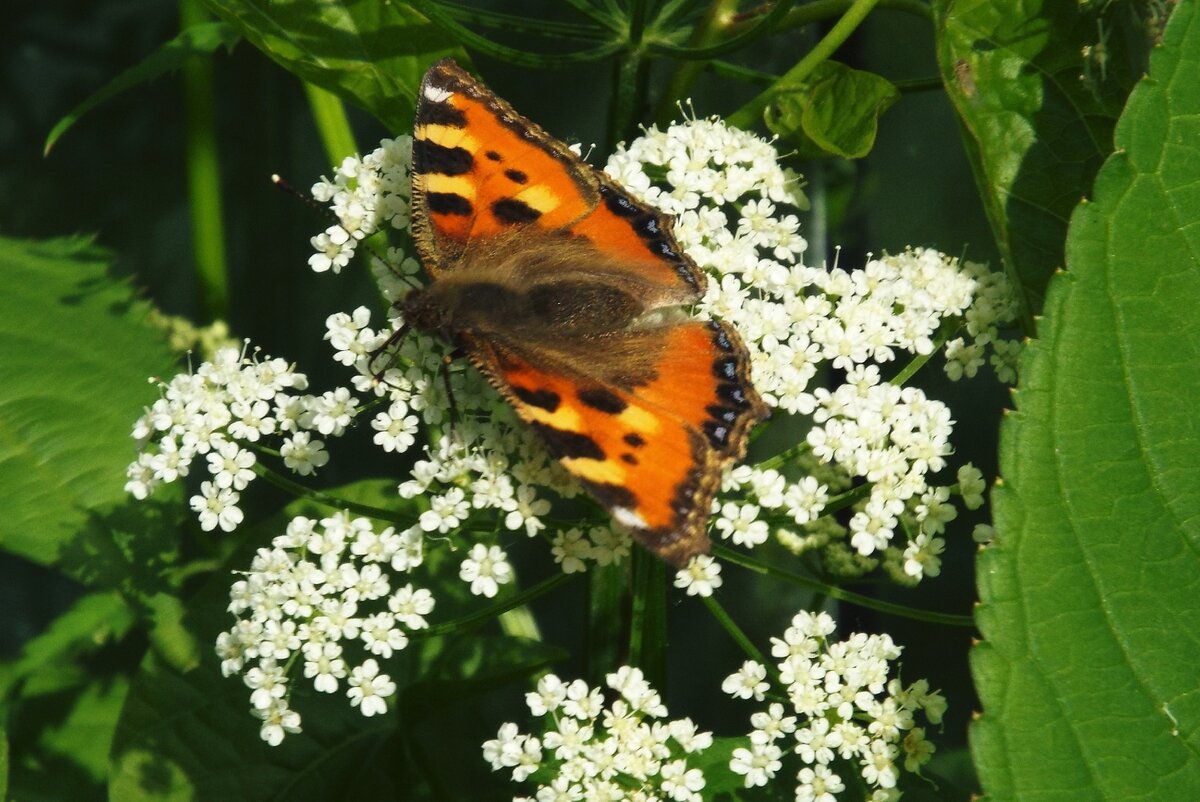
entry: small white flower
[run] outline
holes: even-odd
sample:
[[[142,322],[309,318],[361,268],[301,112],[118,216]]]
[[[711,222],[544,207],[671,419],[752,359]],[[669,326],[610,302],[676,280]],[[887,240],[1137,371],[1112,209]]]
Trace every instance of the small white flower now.
[[[508,563],[506,553],[497,546],[488,546],[478,543],[473,546],[467,559],[460,566],[460,579],[470,583],[471,593],[491,598],[497,595],[500,585],[507,584],[513,580],[512,566]]]
[[[286,467],[299,474],[305,476],[314,474],[316,469],[325,465],[329,460],[329,454],[325,451],[323,442],[319,440],[312,440],[310,432],[296,432],[284,441],[280,449],[280,453]]]
[[[728,676],[722,684],[722,691],[736,698],[746,699],[751,698],[760,701],[764,699],[765,692],[769,689],[769,684],[766,680],[766,667],[756,661],[748,660],[743,665],[739,671]]]
[[[243,519],[243,513],[237,506],[240,494],[229,488],[220,488],[213,482],[202,482],[200,494],[190,498],[191,508],[198,513],[199,521],[202,530],[211,531],[218,528],[226,532],[232,532]]]
[[[374,659],[367,659],[362,665],[353,669],[349,681],[350,688],[347,693],[352,706],[359,707],[361,713],[367,717],[385,713],[387,708],[386,698],[396,693],[396,685],[387,674],[379,674],[379,667]]]
[[[709,555],[698,555],[691,560],[688,565],[677,572],[674,581],[674,587],[686,590],[688,595],[711,596],[714,590],[723,584],[723,580],[720,575],[720,564]]]

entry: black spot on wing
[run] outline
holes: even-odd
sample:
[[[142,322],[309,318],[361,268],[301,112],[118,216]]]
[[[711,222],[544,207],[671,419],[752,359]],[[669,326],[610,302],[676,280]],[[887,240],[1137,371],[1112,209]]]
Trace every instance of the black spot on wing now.
[[[729,425],[715,421],[706,421],[702,427],[707,438],[712,445],[719,450],[728,445],[730,433]]]
[[[606,389],[598,387],[585,389],[578,392],[577,396],[585,405],[604,413],[614,415],[621,413],[628,407],[627,403],[617,395]]]
[[[460,147],[445,147],[425,139],[414,139],[413,144],[413,170],[419,173],[434,173],[453,176],[469,172],[474,164],[474,159],[468,151]]]
[[[425,203],[431,213],[449,215],[470,216],[474,211],[471,202],[462,196],[454,193],[446,193],[428,192],[423,195]]]
[[[513,198],[506,198],[494,202],[491,207],[492,213],[499,222],[509,224],[521,224],[530,223],[536,220],[541,216],[541,212],[534,209],[524,202]]]
[[[429,125],[441,125],[456,128],[464,128],[466,124],[466,118],[463,112],[446,101],[440,102],[426,102],[421,109],[421,118],[418,124]]]
[[[556,428],[549,425],[533,421],[532,427],[542,436],[552,454],[557,458],[581,458],[599,460],[604,460],[607,456],[594,439],[587,435]]]
[[[489,150],[485,152],[485,157],[491,161],[498,162],[502,161],[501,155],[497,152],[493,150]]]
[[[633,454],[629,453],[624,453],[620,455],[620,459],[628,464],[633,465],[638,465],[639,463],[638,459]]]
[[[721,357],[714,360],[713,365],[713,374],[718,378],[728,381],[736,380],[737,376],[737,364],[736,360],[732,358]]]
[[[523,171],[515,169],[507,169],[505,172],[505,176],[514,183],[521,184],[527,183],[528,179],[528,175]]]
[[[555,392],[543,389],[539,390],[530,390],[524,387],[514,386],[513,390],[515,395],[523,402],[530,405],[553,413],[559,406],[562,398]]]
[[[637,505],[637,498],[632,491],[623,486],[614,484],[593,482],[584,480],[582,485],[603,504],[609,507],[622,507],[628,509],[635,509]]]
[[[641,436],[636,433],[627,433],[623,438],[624,442],[635,448],[639,448],[645,445],[646,441]]]

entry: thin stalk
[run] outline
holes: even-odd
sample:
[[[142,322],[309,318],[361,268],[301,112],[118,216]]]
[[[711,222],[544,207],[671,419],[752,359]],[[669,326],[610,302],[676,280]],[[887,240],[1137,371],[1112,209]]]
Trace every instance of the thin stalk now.
[[[359,152],[341,99],[324,89],[308,82],[304,82],[304,87],[319,135],[330,165],[338,165],[346,156]]]
[[[635,549],[633,553],[633,600],[631,620],[629,663],[642,669],[648,682],[661,692],[666,688],[666,652],[667,638],[666,615],[666,567],[664,562],[644,549]]]
[[[702,597],[701,601],[721,626],[749,658],[765,666],[771,666],[764,655],[754,644],[729,615],[722,605],[713,596]]]
[[[666,125],[674,119],[676,103],[688,95],[694,82],[705,68],[709,62],[689,60],[680,62],[670,77],[660,99],[654,117],[659,124]],[[718,41],[729,27],[738,5],[738,0],[714,0],[694,29],[687,45],[690,48],[706,47]]]
[[[727,118],[727,122],[734,127],[748,129],[760,119],[765,109],[782,87],[799,84],[823,62],[829,59],[857,28],[880,0],[855,0],[824,37],[793,67],[786,73],[769,89],[761,93]]]
[[[713,554],[721,560],[760,574],[770,576],[826,595],[830,598],[880,612],[934,624],[975,629],[975,623],[971,616],[951,614],[913,608],[876,599],[849,591],[760,562],[742,553],[719,544],[713,544]]]
[[[413,514],[373,506],[352,501],[311,489],[284,476],[264,466],[259,462],[252,467],[255,473],[277,487],[295,496],[336,509],[343,509],[375,519],[407,527],[413,524]]]
[[[626,16],[628,24],[627,38],[623,51],[618,58],[612,104],[610,112],[607,148],[611,153],[617,143],[633,135],[646,94],[646,67],[642,40],[644,35],[647,9],[646,0],[629,0]]]
[[[627,572],[623,563],[601,567],[593,567],[588,573],[586,648],[584,677],[591,683],[600,683],[605,675],[623,662],[622,653],[627,645],[622,636],[628,631],[628,609],[625,602],[627,582]]]
[[[194,256],[203,320],[227,319],[229,310],[228,268],[225,257],[225,240],[217,139],[215,123],[215,96],[212,60],[194,58],[186,60],[181,68],[186,121],[186,167]],[[180,0],[179,9],[182,28],[209,21],[210,17],[199,0]]]
[[[413,632],[409,635],[414,639],[437,637],[450,634],[458,634],[466,630],[483,624],[511,610],[521,607],[539,597],[545,595],[570,580],[572,575],[559,573],[513,596],[456,619],[432,626],[426,629]]]

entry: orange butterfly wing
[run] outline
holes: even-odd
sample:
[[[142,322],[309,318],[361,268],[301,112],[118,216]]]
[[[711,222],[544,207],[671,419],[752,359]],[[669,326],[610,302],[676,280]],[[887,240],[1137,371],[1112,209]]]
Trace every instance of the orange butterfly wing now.
[[[723,322],[651,318],[652,310],[696,301],[702,295],[706,278],[675,242],[670,219],[637,201],[447,59],[430,68],[422,84],[414,133],[413,180],[413,228],[419,254],[435,282],[404,302],[406,319],[453,339],[523,418],[539,431],[553,455],[609,509],[615,520],[666,560],[679,565],[709,548],[706,525],[723,466],[743,456],[749,428],[766,416],[766,408],[750,383],[748,354],[734,330]]]

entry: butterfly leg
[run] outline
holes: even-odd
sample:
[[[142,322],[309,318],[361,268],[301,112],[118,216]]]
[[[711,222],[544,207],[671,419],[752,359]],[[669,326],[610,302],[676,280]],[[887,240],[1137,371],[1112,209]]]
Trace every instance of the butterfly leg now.
[[[450,417],[450,435],[453,439],[454,431],[460,422],[459,411],[454,395],[450,378],[450,367],[454,360],[462,357],[463,353],[457,350],[443,355],[441,370],[441,374]]]
[[[384,343],[370,353],[368,357],[367,369],[371,370],[379,358],[393,349],[398,349],[410,330],[410,326],[406,323],[393,332]],[[377,384],[382,381],[385,374],[395,363],[395,356],[391,356],[380,369],[372,373],[372,381]]]

